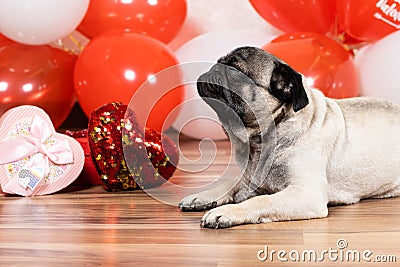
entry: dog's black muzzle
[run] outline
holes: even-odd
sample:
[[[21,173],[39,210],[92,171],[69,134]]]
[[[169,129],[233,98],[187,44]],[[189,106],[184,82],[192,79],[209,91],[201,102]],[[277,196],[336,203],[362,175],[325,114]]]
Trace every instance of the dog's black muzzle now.
[[[224,90],[229,90],[229,84],[227,74],[227,70],[228,66],[220,64],[215,64],[210,70],[199,77],[197,81],[197,87],[199,95],[204,98],[220,99],[220,97],[224,94]]]

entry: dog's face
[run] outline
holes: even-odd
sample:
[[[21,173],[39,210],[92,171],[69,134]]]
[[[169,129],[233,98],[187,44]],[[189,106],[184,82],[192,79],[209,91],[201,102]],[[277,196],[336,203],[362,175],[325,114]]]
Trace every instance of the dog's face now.
[[[217,63],[206,73],[199,77],[197,84],[199,94],[217,113],[223,125],[232,124],[231,117],[233,116],[228,116],[229,109],[233,110],[236,115],[242,122],[246,128],[255,126],[260,124],[259,117],[268,110],[272,111],[283,105],[292,105],[293,110],[296,112],[304,108],[308,103],[307,95],[302,82],[302,76],[297,72],[277,58],[261,49],[253,47],[242,47],[231,52],[227,55],[219,59]]]

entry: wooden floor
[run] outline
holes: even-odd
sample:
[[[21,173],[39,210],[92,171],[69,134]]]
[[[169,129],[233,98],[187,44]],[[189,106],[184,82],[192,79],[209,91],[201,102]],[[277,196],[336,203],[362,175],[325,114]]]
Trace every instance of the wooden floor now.
[[[324,261],[319,263],[322,266],[339,264],[349,266],[397,266],[400,259],[400,198],[380,200],[368,200],[349,206],[330,207],[329,217],[324,219],[238,226],[230,229],[201,229],[198,224],[203,212],[182,213],[177,207],[166,204],[154,199],[141,191],[117,193],[106,193],[100,186],[90,188],[69,188],[65,191],[53,195],[27,198],[20,197],[0,196],[0,266],[196,266],[265,266],[276,265],[285,266],[289,263],[280,261],[276,253],[264,261],[257,259],[265,257],[264,249],[268,246],[268,253],[283,250],[281,257],[289,260],[289,254],[294,257],[299,253],[299,265],[309,266],[317,263],[302,260],[302,253],[307,257],[311,250],[315,250],[319,259],[324,250],[332,252],[331,258],[326,252]],[[225,171],[226,163],[230,157],[230,147],[228,142],[217,142],[214,154],[213,146],[203,146],[203,158],[194,163],[189,161],[196,159],[200,154],[197,142],[187,142],[181,143],[181,148],[188,161],[182,160],[183,171],[177,171],[171,182],[185,186],[196,185],[212,180]],[[342,255],[347,255],[349,251],[358,251],[362,257],[359,263],[347,262],[345,256],[341,262],[340,253],[334,254],[334,250],[341,251]],[[397,263],[375,263],[379,255],[388,262],[396,259]],[[192,171],[190,164],[195,164],[201,172]],[[340,250],[337,243],[341,238],[339,246],[347,242],[347,247]],[[363,254],[373,262],[365,262],[362,258]],[[213,164],[207,168],[209,158],[213,158]],[[215,154],[215,158],[209,156]]]

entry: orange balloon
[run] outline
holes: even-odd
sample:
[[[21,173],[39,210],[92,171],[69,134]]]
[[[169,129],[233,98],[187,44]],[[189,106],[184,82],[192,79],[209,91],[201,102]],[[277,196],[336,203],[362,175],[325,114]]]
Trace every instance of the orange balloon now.
[[[400,29],[400,6],[399,1],[391,0],[338,0],[336,1],[339,24],[340,28],[349,35],[357,40],[366,42],[377,40],[392,32]]]
[[[156,39],[139,34],[117,30],[100,35],[93,39],[89,43],[79,56],[75,66],[74,77],[75,88],[79,103],[86,115],[90,117],[91,112],[103,105],[113,102],[121,102],[126,105],[130,103],[131,98],[135,95],[134,106],[130,106],[135,112],[142,126],[151,128],[160,132],[170,126],[174,120],[174,116],[168,116],[183,100],[183,89],[174,87],[182,84],[182,78],[178,68],[159,78],[157,73],[178,64],[173,52],[164,44]],[[172,118],[166,121],[167,117]]]
[[[73,71],[76,57],[61,50],[47,46],[30,46],[6,41],[0,48],[0,116],[9,109],[21,105],[34,105],[42,108],[48,113],[56,129],[62,124],[69,114],[75,101],[73,81]]]
[[[285,34],[275,39],[262,48],[280,58],[292,67],[307,77],[310,85],[321,90],[327,96],[333,98],[344,98],[358,96],[359,81],[356,67],[353,61],[351,54],[340,45],[333,40],[323,35],[312,33],[297,32],[295,33]]]
[[[284,32],[305,31],[314,32],[323,34],[327,33],[334,28],[335,20],[335,2],[330,0],[322,0],[318,1],[314,0],[284,0],[286,1],[278,0],[250,0],[250,2],[258,13],[268,22],[275,27]]]
[[[186,17],[187,7],[185,0],[137,0],[131,1],[123,0],[95,0],[90,2],[89,8],[83,20],[77,29],[91,39],[92,38],[111,29],[122,29],[126,31],[139,33],[151,36],[166,43],[170,42],[177,34],[183,23]]]

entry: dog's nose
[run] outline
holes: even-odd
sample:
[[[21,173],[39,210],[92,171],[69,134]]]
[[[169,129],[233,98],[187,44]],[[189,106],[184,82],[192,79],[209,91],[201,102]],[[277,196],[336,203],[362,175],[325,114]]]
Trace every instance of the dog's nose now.
[[[210,72],[216,72],[222,75],[226,74],[228,70],[229,71],[235,71],[237,70],[233,67],[228,65],[218,63],[214,65],[210,70]]]
[[[198,91],[200,96],[205,97],[215,97],[221,94],[221,90],[225,87],[227,86],[227,84],[226,80],[223,75],[219,72],[214,71],[210,70],[210,71],[200,76],[197,81],[197,85]]]
[[[215,72],[221,74],[219,75],[227,76],[225,75],[233,76],[237,74],[235,73],[241,72],[240,70],[235,67],[228,65],[217,63],[211,68],[210,72]]]
[[[225,71],[223,70],[227,67],[225,65],[219,64],[215,64],[211,69],[210,71],[214,72],[218,72],[220,73]]]
[[[209,90],[208,87],[208,73],[204,73],[198,78],[197,83],[197,88],[198,92],[201,97],[205,97],[208,96],[208,95],[207,91]]]

